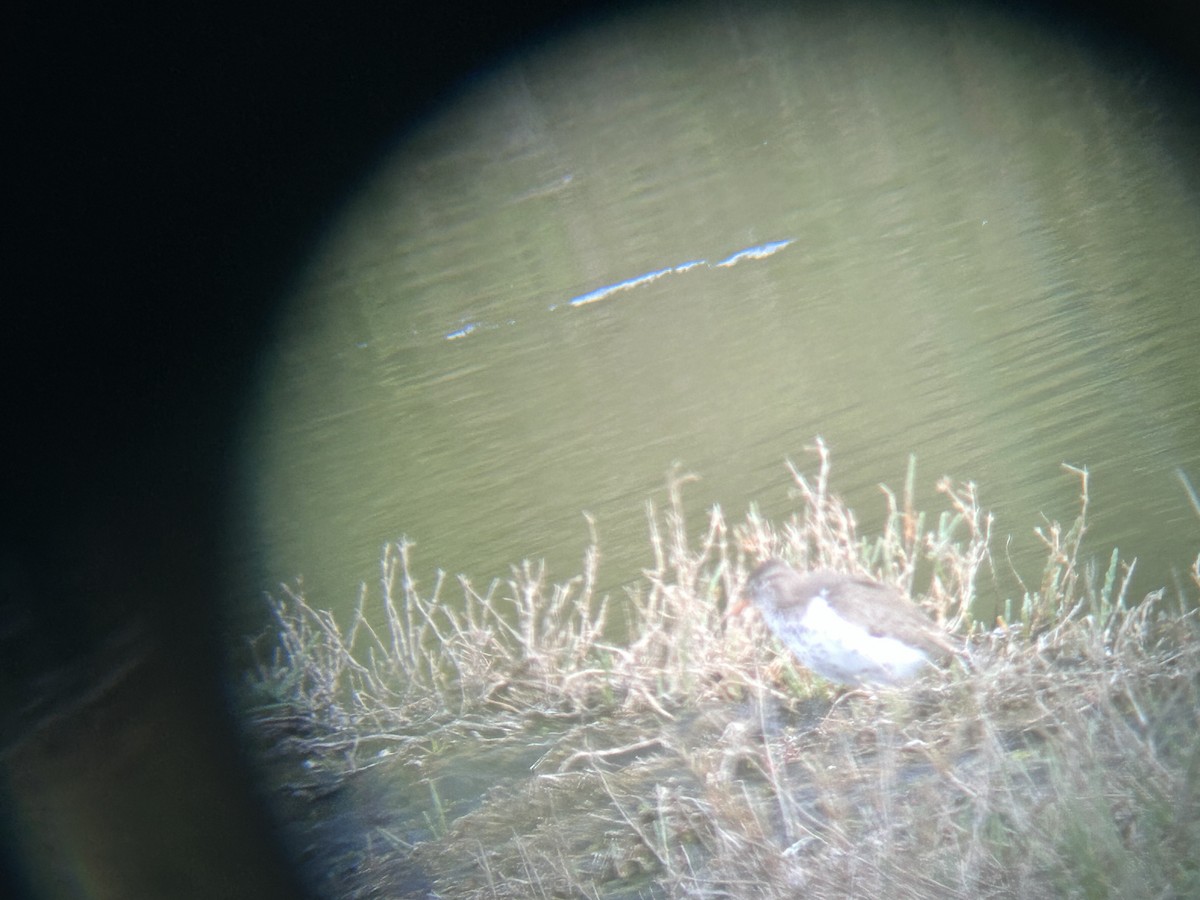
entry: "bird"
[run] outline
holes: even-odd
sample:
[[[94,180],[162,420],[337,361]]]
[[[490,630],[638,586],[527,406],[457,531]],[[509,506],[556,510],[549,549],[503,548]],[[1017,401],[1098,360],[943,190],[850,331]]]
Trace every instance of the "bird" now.
[[[751,603],[759,611],[771,631],[804,666],[831,681],[855,687],[896,686],[911,681],[932,664],[960,652],[945,633],[918,606],[898,590],[871,579],[822,569],[803,575],[782,559],[770,558],[752,571],[740,600],[730,612],[735,615]]]

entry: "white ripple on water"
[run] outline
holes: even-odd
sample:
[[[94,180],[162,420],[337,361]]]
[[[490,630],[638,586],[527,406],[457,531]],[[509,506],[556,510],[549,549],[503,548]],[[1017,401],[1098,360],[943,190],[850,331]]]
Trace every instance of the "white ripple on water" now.
[[[715,264],[703,259],[692,260],[672,266],[655,270],[600,287],[572,298],[565,304],[570,307],[578,307],[601,301],[613,295],[649,284],[669,275],[685,273],[697,268],[728,268],[747,260],[760,260],[773,255],[794,243],[794,239],[785,239],[753,246],[736,252]],[[492,327],[479,322],[470,322],[445,335],[444,339],[449,341],[462,339],[482,329]],[[560,304],[552,304],[548,309],[553,311],[559,308]]]

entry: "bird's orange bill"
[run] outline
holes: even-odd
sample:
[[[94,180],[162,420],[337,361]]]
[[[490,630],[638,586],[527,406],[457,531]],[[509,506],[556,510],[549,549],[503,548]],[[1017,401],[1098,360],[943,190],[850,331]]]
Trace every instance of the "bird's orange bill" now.
[[[748,597],[743,594],[739,596],[726,612],[726,617],[733,617],[738,615],[750,605],[750,601]]]

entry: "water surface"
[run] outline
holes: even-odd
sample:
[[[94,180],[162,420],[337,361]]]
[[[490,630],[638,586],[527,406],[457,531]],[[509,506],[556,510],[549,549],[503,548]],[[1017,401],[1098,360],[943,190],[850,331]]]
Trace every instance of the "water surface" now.
[[[414,563],[488,581],[522,558],[547,558],[553,576],[572,575],[589,537],[583,510],[595,517],[603,554],[602,581],[617,586],[650,561],[643,508],[675,461],[703,477],[687,494],[697,530],[712,502],[736,518],[754,501],[775,518],[791,510],[785,459],[812,466],[804,449],[819,433],[833,450],[835,484],[868,529],[882,517],[881,481],[900,489],[909,454],[917,454],[921,500],[933,507],[938,476],[977,481],[1023,576],[1036,579],[1040,561],[1032,529],[1047,517],[1070,521],[1077,509],[1078,482],[1060,469],[1064,460],[1092,471],[1092,552],[1138,557],[1144,590],[1169,582],[1195,558],[1200,528],[1178,476],[1200,477],[1200,234],[1194,119],[1162,90],[1155,71],[1133,59],[1112,60],[1084,41],[965,11],[925,16],[899,7],[847,5],[831,12],[690,7],[596,27],[531,52],[476,80],[398,149],[337,218],[283,318],[245,434],[247,599],[301,575],[315,605],[346,609],[377,575],[381,545],[404,534],[415,541]]]

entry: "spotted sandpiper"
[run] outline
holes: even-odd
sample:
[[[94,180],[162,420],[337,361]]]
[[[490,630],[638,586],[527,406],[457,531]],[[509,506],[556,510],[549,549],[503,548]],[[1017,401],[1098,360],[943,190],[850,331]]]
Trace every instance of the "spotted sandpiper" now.
[[[734,614],[752,601],[773,633],[806,667],[832,681],[855,686],[900,684],[914,678],[933,661],[958,653],[946,634],[901,592],[874,580],[828,571],[817,571],[802,575],[781,559],[769,559],[753,571],[744,590],[744,598],[733,610]]]

